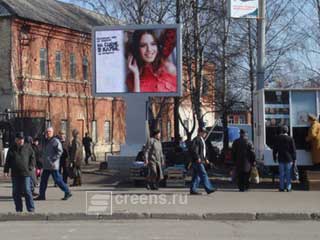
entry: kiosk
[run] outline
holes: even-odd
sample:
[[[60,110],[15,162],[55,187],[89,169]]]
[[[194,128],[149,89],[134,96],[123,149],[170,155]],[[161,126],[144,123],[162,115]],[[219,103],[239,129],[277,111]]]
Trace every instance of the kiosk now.
[[[310,113],[319,116],[320,112],[319,108],[320,102],[320,89],[264,89],[255,93],[255,100],[254,116],[255,146],[258,158],[263,161],[265,165],[269,166],[278,165],[273,160],[272,150],[275,138],[278,135],[280,126],[285,125],[289,126],[289,135],[293,137],[296,145],[297,153],[297,164],[301,166],[311,166],[312,164],[311,156],[308,144],[305,140],[308,132],[309,127],[307,119],[307,115]]]

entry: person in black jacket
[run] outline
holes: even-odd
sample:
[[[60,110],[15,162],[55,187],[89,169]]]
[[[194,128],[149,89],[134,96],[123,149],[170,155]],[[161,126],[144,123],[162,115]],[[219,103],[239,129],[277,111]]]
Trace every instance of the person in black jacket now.
[[[69,158],[68,147],[66,141],[66,134],[65,132],[61,130],[58,135],[57,137],[60,141],[62,145],[63,151],[62,156],[61,154],[60,160],[59,171],[62,176],[64,183],[67,184],[69,173],[68,175]]]
[[[286,191],[291,191],[292,188],[291,183],[291,172],[293,164],[295,164],[296,158],[296,149],[295,144],[293,138],[288,135],[288,127],[286,126],[282,126],[280,135],[276,138],[276,144],[274,145],[273,152],[273,157],[275,162],[278,161],[279,163],[279,170],[280,186],[279,191],[284,192],[282,191],[288,190]]]
[[[22,197],[24,194],[26,202],[26,207],[29,212],[34,212],[35,208],[32,195],[31,188],[31,175],[35,165],[35,155],[33,150],[30,145],[24,143],[24,137],[23,132],[19,132],[16,136],[15,143],[12,147],[10,147],[7,154],[6,161],[4,168],[4,172],[6,177],[7,177],[9,173],[9,169],[11,169],[12,187],[12,192],[16,210],[18,212],[23,212]]]
[[[194,138],[192,142],[191,151],[192,161],[193,159],[192,165],[193,175],[190,190],[190,194],[192,195],[196,195],[200,194],[197,190],[199,184],[201,180],[207,193],[209,194],[215,191],[217,189],[212,186],[212,185],[208,177],[204,164],[208,164],[208,160],[206,158],[206,154],[207,152],[204,137],[205,139],[206,133],[207,133],[205,128],[199,128],[197,137]]]
[[[248,139],[247,134],[242,128],[240,131],[240,138],[237,139],[233,142],[232,147],[232,159],[235,164],[235,173],[239,190],[241,192],[247,191],[249,188],[249,182],[250,174],[252,166],[256,164],[255,155],[255,153],[253,145]]]
[[[82,139],[82,143],[84,147],[85,151],[85,163],[86,165],[90,164],[88,163],[89,157],[90,159],[92,155],[91,150],[92,138],[90,138],[88,133],[85,133],[85,137]]]

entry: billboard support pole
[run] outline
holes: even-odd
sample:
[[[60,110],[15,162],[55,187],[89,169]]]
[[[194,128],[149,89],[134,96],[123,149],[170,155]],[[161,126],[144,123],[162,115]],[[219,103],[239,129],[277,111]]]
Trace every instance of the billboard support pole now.
[[[136,156],[139,151],[140,151],[142,147],[146,142],[148,135],[147,129],[146,112],[146,104],[148,100],[148,96],[141,95],[137,95],[133,96],[128,95],[123,97],[126,103],[126,143],[121,146],[121,150],[120,154],[123,156]]]

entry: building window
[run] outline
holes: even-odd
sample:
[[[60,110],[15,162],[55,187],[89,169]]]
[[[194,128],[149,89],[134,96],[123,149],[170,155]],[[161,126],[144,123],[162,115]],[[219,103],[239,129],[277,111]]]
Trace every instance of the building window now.
[[[228,119],[228,123],[230,124],[234,124],[234,116],[229,116]]]
[[[168,141],[171,141],[171,121],[168,121],[167,124],[167,137]]]
[[[239,118],[239,124],[245,124],[246,123],[245,120],[245,116],[244,115],[240,115]]]
[[[106,122],[105,120],[104,129],[104,135],[105,143],[110,143],[111,141],[110,134],[111,136],[110,122],[108,119]]]
[[[83,59],[82,63],[83,77],[84,80],[88,80],[88,60],[86,56],[84,56]]]
[[[62,59],[61,54],[61,52],[59,51],[56,52],[55,61],[55,75],[57,79],[61,79],[61,57]]]
[[[188,119],[187,119],[183,121],[183,124],[186,129],[189,130],[189,123]],[[187,136],[187,132],[184,128],[184,136]]]
[[[41,48],[40,51],[40,73],[41,77],[47,77],[47,49],[43,48]]]
[[[75,55],[76,54],[72,53],[70,55],[70,75],[71,79],[75,79],[76,77],[76,60]]]
[[[202,86],[202,96],[207,96],[208,94],[209,82],[207,78],[205,77],[203,77]]]
[[[92,123],[92,140],[95,144],[97,141],[97,124],[96,120],[93,120]]]
[[[64,132],[66,135],[68,132],[68,124],[67,120],[61,120],[60,125],[60,130]]]

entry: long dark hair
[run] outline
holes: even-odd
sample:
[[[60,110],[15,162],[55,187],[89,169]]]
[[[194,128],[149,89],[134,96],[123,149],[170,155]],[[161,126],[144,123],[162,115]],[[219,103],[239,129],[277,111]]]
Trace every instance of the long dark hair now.
[[[158,51],[157,55],[152,65],[154,71],[158,70],[159,67],[161,63],[162,52],[162,48],[158,38],[153,30],[135,30],[132,36],[132,41],[130,49],[130,52],[134,55],[132,56],[136,59],[139,69],[144,65],[144,63],[140,55],[140,42],[141,38],[144,34],[148,34],[152,35],[157,45]]]

